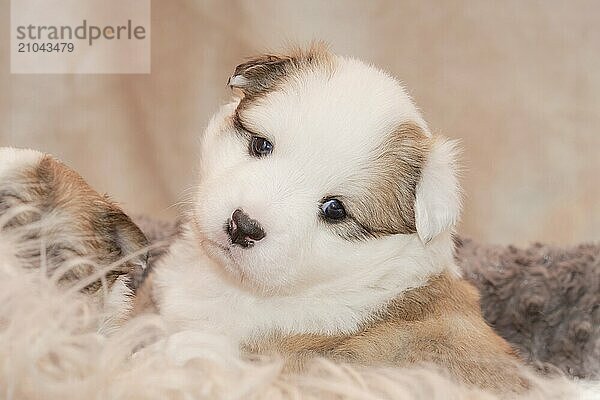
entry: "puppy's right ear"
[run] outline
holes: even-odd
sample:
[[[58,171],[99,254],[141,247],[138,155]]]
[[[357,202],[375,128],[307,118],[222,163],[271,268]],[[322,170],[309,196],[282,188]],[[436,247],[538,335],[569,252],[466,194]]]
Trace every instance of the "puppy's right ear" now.
[[[244,63],[237,66],[233,74],[229,79],[228,84],[231,88],[236,88],[241,90],[245,96],[252,96],[269,90],[274,86],[277,81],[281,80],[295,60],[291,57],[266,54],[250,59]]]

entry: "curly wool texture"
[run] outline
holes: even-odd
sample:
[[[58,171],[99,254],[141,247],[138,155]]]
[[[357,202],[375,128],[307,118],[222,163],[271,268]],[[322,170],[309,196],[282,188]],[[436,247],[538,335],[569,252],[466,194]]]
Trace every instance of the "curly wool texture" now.
[[[566,374],[582,378],[597,378],[600,374],[600,245],[584,244],[570,248],[560,248],[537,243],[522,250],[513,246],[504,247],[478,244],[471,240],[457,240],[457,258],[467,278],[478,287],[481,293],[481,302],[485,318],[501,335],[518,349],[524,359],[545,369],[557,367]]]
[[[25,244],[26,232],[7,232],[0,229],[0,351],[0,398],[13,399],[190,399],[341,399],[496,399],[496,395],[460,385],[447,378],[444,372],[425,366],[404,369],[388,368],[371,368],[343,365],[320,359],[309,371],[301,375],[283,374],[281,361],[277,359],[240,359],[238,353],[219,338],[206,332],[181,332],[170,335],[158,316],[136,317],[109,338],[96,333],[97,322],[101,317],[100,309],[87,297],[76,290],[56,286],[54,278],[46,276],[43,269],[22,269],[11,255],[10,249]],[[550,380],[531,377],[537,384],[523,397],[530,399],[572,399],[580,393],[580,388],[560,377]],[[28,243],[37,247],[41,243]]]

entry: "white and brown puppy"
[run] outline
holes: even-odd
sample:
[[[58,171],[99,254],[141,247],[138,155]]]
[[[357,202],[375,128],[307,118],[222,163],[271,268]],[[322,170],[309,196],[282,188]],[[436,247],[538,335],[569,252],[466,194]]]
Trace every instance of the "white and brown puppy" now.
[[[147,240],[140,230],[121,209],[106,197],[97,193],[74,171],[51,156],[32,150],[8,148],[0,148],[0,242],[7,243],[9,237],[17,237],[19,243],[0,249],[1,256],[17,259],[19,264],[33,269],[46,268],[49,275],[54,275],[60,285],[73,285],[88,282],[81,290],[114,307],[111,320],[128,311],[123,308],[127,298],[133,294],[133,289],[141,278],[147,261]],[[98,279],[93,279],[99,270],[112,264],[115,265]],[[107,329],[115,321],[105,321]],[[134,254],[126,261],[120,262],[123,258]],[[8,268],[8,263],[0,268]]]
[[[517,359],[510,347],[482,319],[476,290],[462,279],[454,261],[452,231],[460,211],[459,186],[456,175],[456,148],[453,142],[432,134],[402,85],[383,71],[353,59],[333,55],[319,45],[284,56],[272,55],[260,56],[237,67],[228,84],[241,92],[240,98],[225,106],[213,117],[202,139],[200,167],[195,203],[182,233],[152,274],[152,297],[161,315],[176,329],[211,329],[227,336],[243,349],[264,352],[279,351],[288,357],[290,367],[299,367],[313,355],[363,364],[405,365],[424,361],[440,365],[464,381],[488,387],[511,389],[525,384],[513,367]]]

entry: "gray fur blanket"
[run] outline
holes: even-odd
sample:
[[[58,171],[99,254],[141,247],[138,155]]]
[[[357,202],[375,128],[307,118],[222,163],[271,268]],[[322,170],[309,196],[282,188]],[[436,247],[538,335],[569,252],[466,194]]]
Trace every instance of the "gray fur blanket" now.
[[[507,247],[482,244],[469,239],[456,237],[456,257],[467,279],[477,286],[481,293],[481,305],[487,322],[517,349],[526,361],[545,372],[561,371],[571,376],[583,378],[598,378],[600,374],[600,244],[585,244],[570,248],[562,248],[537,243],[523,249],[512,246]],[[177,233],[176,224],[158,221],[142,216],[133,219],[146,234],[151,242],[170,238]],[[151,255],[154,261],[160,256],[164,249],[158,249]]]

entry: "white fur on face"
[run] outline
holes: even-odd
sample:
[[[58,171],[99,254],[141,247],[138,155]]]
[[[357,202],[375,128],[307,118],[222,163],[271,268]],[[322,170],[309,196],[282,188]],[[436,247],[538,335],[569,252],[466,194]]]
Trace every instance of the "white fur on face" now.
[[[323,198],[330,197],[353,200],[364,194],[366,183],[373,179],[368,168],[376,148],[402,123],[414,123],[426,130],[426,126],[410,99],[397,82],[382,72],[354,60],[340,59],[334,74],[318,70],[302,74],[286,83],[285,87],[258,99],[239,113],[247,130],[270,140],[274,146],[273,154],[262,158],[252,158],[248,152],[248,138],[238,134],[230,122],[236,103],[227,105],[210,124],[202,145],[201,177],[196,201],[195,216],[201,232],[201,238],[212,253],[223,254],[216,246],[228,247],[231,255],[219,257],[229,270],[247,279],[249,283],[267,291],[294,292],[297,287],[338,278],[340,274],[361,273],[391,258],[407,239],[401,235],[380,240],[359,241],[342,238],[319,215],[319,207]],[[264,226],[266,237],[249,250],[229,245],[224,228],[226,221],[238,207]]]

